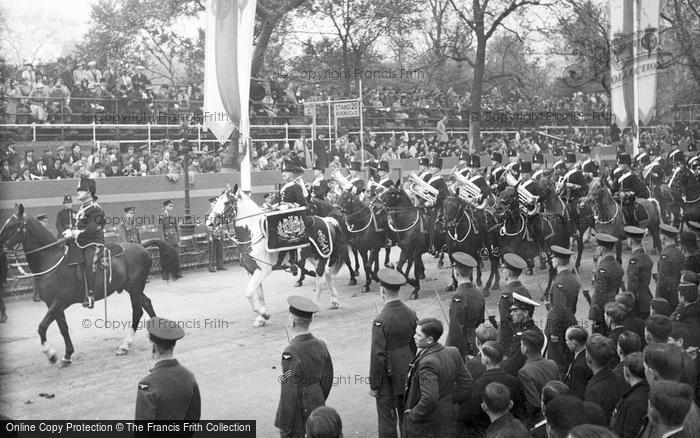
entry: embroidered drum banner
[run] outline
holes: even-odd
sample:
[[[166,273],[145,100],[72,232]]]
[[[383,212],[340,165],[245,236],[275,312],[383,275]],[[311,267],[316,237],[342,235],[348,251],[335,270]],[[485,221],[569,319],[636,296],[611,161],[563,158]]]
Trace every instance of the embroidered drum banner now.
[[[276,252],[301,248],[305,247],[309,245],[304,217],[308,214],[305,207],[297,208],[272,212],[266,215],[264,219],[267,238],[267,251],[272,252]]]

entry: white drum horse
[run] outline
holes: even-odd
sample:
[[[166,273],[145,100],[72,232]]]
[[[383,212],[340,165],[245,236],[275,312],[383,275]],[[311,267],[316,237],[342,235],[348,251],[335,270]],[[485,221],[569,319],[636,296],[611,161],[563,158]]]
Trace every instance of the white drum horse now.
[[[265,230],[265,215],[268,211],[260,207],[246,194],[238,190],[238,184],[232,189],[227,189],[218,197],[206,220],[207,225],[216,220],[220,220],[224,223],[232,221],[238,234],[246,236],[244,241],[239,241],[234,237],[239,246],[240,262],[249,274],[250,278],[246,286],[246,296],[250,303],[253,311],[257,313],[253,326],[258,327],[264,326],[270,317],[265,301],[262,284],[264,279],[271,273],[278,256],[278,252],[271,252],[267,250],[267,236]],[[330,293],[330,310],[338,309],[339,305],[335,277],[342,264],[341,250],[348,250],[344,246],[338,247],[337,242],[337,236],[340,231],[339,223],[333,218],[326,218],[314,217],[315,220],[322,220],[328,226],[331,236],[331,253],[327,265],[320,274],[316,276],[314,302],[318,303],[321,294],[323,281],[321,277],[325,277]],[[320,256],[312,245],[303,249],[302,258],[305,254],[317,270]]]

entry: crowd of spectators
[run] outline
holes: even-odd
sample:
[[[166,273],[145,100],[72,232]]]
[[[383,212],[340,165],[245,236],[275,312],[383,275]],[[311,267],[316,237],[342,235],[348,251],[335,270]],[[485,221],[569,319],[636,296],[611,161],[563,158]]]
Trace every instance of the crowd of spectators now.
[[[12,144],[5,146],[0,153],[0,176],[3,181],[29,181],[49,179],[67,179],[85,177],[95,178],[121,176],[165,175],[172,180],[177,180],[184,172],[182,164],[183,158],[172,141],[163,141],[149,151],[147,146],[136,147],[130,144],[123,153],[117,145],[104,142],[89,150],[77,143],[73,144],[69,151],[61,146],[55,150],[47,148],[40,154],[29,148],[22,153],[15,150]],[[201,150],[195,152],[188,168],[190,174],[219,172],[228,159],[226,149],[222,148],[216,151],[204,145]]]

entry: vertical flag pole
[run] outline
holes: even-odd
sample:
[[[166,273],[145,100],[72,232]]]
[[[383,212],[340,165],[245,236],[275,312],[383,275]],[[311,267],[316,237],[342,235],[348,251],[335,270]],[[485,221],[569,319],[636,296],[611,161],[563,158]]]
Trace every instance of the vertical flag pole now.
[[[361,162],[364,163],[365,161],[364,138],[363,140],[364,135],[363,118],[363,106],[362,85],[362,81],[360,78],[359,83],[359,108],[360,128],[359,139],[360,137],[361,157]]]
[[[639,53],[638,46],[640,42],[638,33],[639,31],[640,10],[641,6],[640,0],[634,0],[633,8],[633,27],[632,50],[633,60],[632,64],[633,72],[633,98],[634,96],[633,104],[635,131],[635,140],[633,146],[633,156],[636,156],[639,152],[639,144],[640,124],[639,115],[639,99],[638,76],[636,69],[639,59]]]

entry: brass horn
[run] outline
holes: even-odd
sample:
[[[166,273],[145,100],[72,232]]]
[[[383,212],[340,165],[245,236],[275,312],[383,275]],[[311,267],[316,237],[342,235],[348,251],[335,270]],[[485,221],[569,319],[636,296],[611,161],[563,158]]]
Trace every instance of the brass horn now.
[[[408,178],[409,184],[408,188],[411,193],[429,203],[435,203],[437,199],[438,194],[438,190],[429,184],[412,172]]]
[[[336,168],[331,174],[330,179],[338,184],[341,189],[346,190],[351,190],[353,186],[345,176],[344,176],[339,168]]]
[[[521,184],[518,184],[518,182],[512,174],[508,173],[505,178],[506,182],[509,186],[513,187],[517,186],[517,191],[518,197],[520,202],[523,207],[524,213],[531,216],[538,213],[540,206],[538,200],[538,196],[534,195]]]

